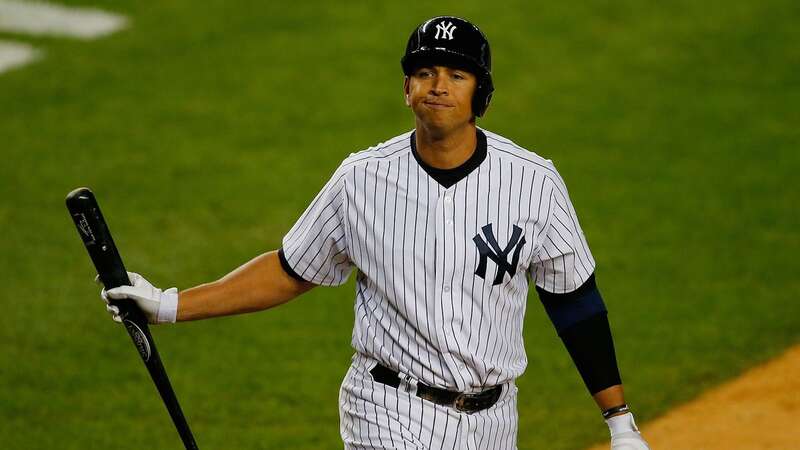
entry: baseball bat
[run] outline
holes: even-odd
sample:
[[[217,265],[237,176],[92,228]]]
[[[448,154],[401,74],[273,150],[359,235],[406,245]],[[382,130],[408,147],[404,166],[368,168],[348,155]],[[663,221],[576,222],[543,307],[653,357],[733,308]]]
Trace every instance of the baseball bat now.
[[[108,227],[93,193],[89,188],[84,187],[73,190],[66,196],[66,205],[99,276],[106,289],[131,284],[119,253],[115,245]],[[118,307],[122,321],[150,375],[187,450],[198,450],[197,445],[182,411],[158,352],[144,315],[132,299],[111,300],[111,304]]]

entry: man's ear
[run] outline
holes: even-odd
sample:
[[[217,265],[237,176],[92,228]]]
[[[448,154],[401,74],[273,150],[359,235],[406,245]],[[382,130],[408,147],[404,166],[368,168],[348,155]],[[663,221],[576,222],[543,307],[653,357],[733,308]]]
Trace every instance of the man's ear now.
[[[404,76],[403,86],[404,96],[406,106],[411,106],[410,99],[410,80],[409,76]]]

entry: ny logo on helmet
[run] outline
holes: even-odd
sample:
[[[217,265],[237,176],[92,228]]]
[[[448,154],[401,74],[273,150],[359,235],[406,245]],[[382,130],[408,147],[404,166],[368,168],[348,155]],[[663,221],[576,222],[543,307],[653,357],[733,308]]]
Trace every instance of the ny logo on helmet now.
[[[480,255],[479,263],[474,274],[486,280],[487,259],[491,259],[497,265],[498,269],[495,277],[493,281],[493,285],[497,285],[502,283],[506,272],[513,278],[519,261],[521,249],[526,242],[525,238],[522,234],[522,229],[514,224],[512,235],[509,242],[504,249],[501,249],[497,242],[492,229],[492,224],[487,224],[481,228],[486,240],[485,242],[479,233],[474,236],[473,241],[476,245]],[[514,252],[510,264],[507,259],[513,248]]]
[[[441,39],[445,39],[452,40],[453,38],[453,31],[457,28],[449,21],[446,25],[443,21],[436,25],[436,32],[435,39],[440,39],[440,31],[441,33]]]

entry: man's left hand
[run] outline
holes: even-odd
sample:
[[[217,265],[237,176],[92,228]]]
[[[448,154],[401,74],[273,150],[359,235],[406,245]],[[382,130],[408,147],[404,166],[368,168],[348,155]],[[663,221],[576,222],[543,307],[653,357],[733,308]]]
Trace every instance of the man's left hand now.
[[[642,437],[634,421],[632,413],[628,413],[612,417],[606,420],[608,426],[611,434],[611,450],[650,450],[649,446]]]

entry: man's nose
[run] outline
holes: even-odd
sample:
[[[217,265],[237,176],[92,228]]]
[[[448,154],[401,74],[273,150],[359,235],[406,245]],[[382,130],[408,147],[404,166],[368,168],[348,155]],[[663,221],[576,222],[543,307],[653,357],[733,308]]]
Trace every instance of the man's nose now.
[[[435,95],[448,95],[448,86],[446,78],[440,74],[440,75],[435,76],[433,80],[432,79],[431,93]]]

